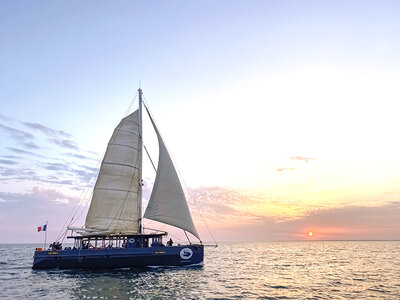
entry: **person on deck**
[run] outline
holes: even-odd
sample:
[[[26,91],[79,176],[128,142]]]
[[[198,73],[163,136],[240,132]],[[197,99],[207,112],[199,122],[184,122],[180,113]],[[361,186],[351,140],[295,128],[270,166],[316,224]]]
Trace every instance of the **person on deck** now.
[[[167,241],[167,246],[172,246],[173,244],[173,242],[171,238],[170,238],[168,242]]]
[[[59,242],[57,242],[56,245],[56,249],[58,250],[62,250],[62,244]]]

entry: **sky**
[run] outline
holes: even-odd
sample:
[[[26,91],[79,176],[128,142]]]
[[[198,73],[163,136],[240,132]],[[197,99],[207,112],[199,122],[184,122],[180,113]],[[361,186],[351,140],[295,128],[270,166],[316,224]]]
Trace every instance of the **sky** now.
[[[48,240],[56,239],[73,212],[79,211],[76,224],[82,226],[101,159],[112,132],[131,104],[136,105],[139,84],[182,178],[195,223],[203,240],[234,241],[400,239],[400,141],[398,137],[400,98],[400,3],[396,1],[86,1],[23,1],[0,1],[0,243],[42,242],[45,235],[35,229],[49,221]],[[144,138],[153,158],[158,156],[153,133],[144,127]],[[150,167],[144,171],[146,203],[154,177]],[[306,237],[309,230],[314,233],[312,238]]]

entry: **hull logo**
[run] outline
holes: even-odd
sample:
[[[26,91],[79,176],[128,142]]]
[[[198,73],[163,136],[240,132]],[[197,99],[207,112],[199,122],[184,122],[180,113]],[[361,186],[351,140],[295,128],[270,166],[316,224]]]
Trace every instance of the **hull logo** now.
[[[183,259],[190,259],[193,255],[193,251],[189,248],[185,248],[180,251],[180,257]]]

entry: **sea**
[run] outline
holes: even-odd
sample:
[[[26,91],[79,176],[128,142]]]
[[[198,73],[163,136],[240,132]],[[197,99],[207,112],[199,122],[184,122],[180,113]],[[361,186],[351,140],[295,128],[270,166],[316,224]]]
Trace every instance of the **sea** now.
[[[0,299],[400,299],[400,241],[312,241],[294,242],[229,243],[222,243],[216,248],[206,247],[204,266],[184,268],[180,267],[106,270],[31,270],[34,248],[42,245],[18,244],[0,244]]]

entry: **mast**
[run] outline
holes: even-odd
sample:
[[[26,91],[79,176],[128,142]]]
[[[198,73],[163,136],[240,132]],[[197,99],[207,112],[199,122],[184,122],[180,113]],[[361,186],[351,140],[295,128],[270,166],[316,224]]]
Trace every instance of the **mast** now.
[[[143,184],[142,175],[142,147],[143,143],[142,126],[142,91],[140,87],[139,87],[138,91],[139,95],[139,167],[139,177],[138,175],[139,180],[138,185],[139,183],[138,204],[138,223],[139,233],[142,233],[142,188]]]

